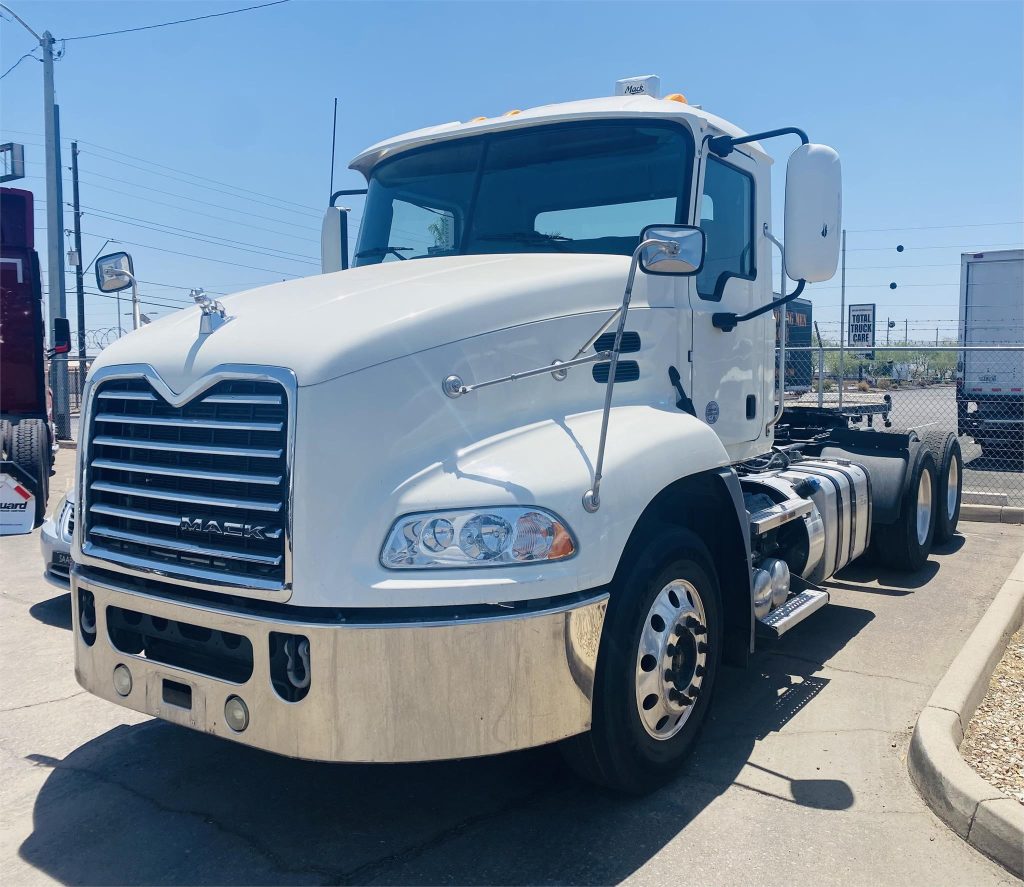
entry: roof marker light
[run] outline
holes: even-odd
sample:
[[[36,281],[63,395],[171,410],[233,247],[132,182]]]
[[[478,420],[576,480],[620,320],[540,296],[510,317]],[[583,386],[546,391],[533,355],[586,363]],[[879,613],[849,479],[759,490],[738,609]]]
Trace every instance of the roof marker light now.
[[[678,102],[684,104],[688,103],[686,98],[684,94],[678,93],[673,93],[666,96],[665,100]]]
[[[501,116],[506,117],[516,116],[522,113],[520,109],[514,109],[506,112]]]
[[[468,122],[472,123],[479,122],[489,119],[485,116],[478,116],[473,118]]]

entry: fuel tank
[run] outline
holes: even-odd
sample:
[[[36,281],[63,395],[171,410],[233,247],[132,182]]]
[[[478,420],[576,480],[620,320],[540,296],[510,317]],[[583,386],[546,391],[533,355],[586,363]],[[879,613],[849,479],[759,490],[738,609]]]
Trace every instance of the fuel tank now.
[[[755,547],[766,557],[780,557],[787,563],[792,573],[812,583],[820,583],[863,554],[869,544],[872,514],[870,478],[864,467],[852,461],[812,458],[792,462],[784,471],[747,475],[742,480],[744,492],[752,496],[766,496],[777,503],[800,499],[810,500],[814,505],[809,514],[776,528],[755,540]]]

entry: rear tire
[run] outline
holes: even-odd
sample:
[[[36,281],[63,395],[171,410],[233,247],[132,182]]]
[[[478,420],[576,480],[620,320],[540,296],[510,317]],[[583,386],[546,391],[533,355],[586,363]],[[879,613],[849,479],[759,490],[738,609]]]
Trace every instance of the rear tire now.
[[[911,475],[907,489],[902,498],[899,517],[895,523],[887,525],[879,525],[872,534],[872,541],[879,560],[886,565],[897,570],[912,572],[923,567],[931,550],[935,528],[934,509],[933,504],[936,493],[936,463],[931,453],[925,445],[919,445],[913,450]]]
[[[46,442],[45,427],[38,420],[25,420],[13,428],[10,459],[31,476],[37,486],[33,491],[35,498],[35,517],[34,526],[39,526],[43,521],[45,514],[49,475],[49,463],[46,457]]]
[[[934,543],[941,543],[949,541],[955,533],[960,513],[963,476],[963,463],[961,449],[958,439],[952,432],[946,433],[932,431],[925,436],[924,443],[930,450],[936,463],[937,479],[936,486]]]
[[[719,582],[706,546],[692,533],[672,527],[658,532],[620,572],[613,584],[603,633],[595,680],[592,730],[562,743],[562,751],[571,767],[582,777],[622,793],[643,794],[660,786],[679,768],[694,743],[710,702],[721,656],[723,634]]]
[[[10,454],[11,450],[13,427],[9,420],[4,419],[0,421],[0,453],[5,458]]]

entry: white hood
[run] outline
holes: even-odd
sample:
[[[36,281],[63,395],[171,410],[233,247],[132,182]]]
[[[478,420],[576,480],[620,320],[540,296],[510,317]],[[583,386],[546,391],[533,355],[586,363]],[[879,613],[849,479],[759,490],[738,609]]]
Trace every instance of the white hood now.
[[[250,364],[291,368],[300,386],[311,385],[419,351],[514,326],[562,316],[614,308],[620,302],[630,259],[623,256],[521,254],[445,257],[385,263],[275,284],[223,298],[229,321],[209,335],[199,336],[200,309],[189,308],[149,325],[105,348],[93,367],[142,363],[151,365],[173,390],[179,391],[220,364]]]

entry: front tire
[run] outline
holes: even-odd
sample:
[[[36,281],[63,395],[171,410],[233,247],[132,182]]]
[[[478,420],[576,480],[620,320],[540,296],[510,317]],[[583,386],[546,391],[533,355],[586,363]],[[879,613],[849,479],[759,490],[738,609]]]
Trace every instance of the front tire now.
[[[595,679],[592,730],[563,744],[563,750],[571,766],[586,779],[627,794],[642,794],[661,786],[680,766],[695,741],[709,705],[720,662],[723,631],[718,578],[706,547],[690,532],[673,528],[658,532],[620,572],[613,584]]]

